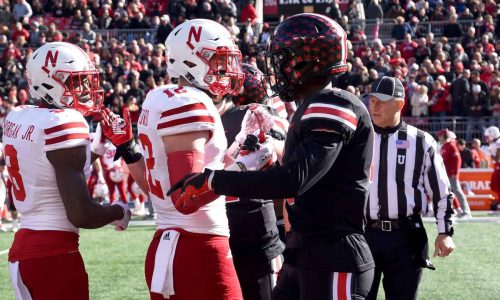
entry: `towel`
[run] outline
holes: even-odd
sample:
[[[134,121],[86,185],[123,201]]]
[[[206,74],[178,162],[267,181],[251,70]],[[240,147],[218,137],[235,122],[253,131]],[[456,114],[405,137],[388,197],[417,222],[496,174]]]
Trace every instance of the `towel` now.
[[[172,230],[167,230],[162,233],[155,257],[155,264],[152,279],[151,288],[151,292],[162,294],[164,298],[168,299],[175,294],[174,290],[173,275],[173,264],[175,253],[175,251],[180,234],[178,231]]]
[[[32,300],[32,298],[28,289],[25,285],[22,279],[19,268],[19,261],[15,261],[17,262],[9,262],[9,271],[16,297],[16,299],[23,300]]]

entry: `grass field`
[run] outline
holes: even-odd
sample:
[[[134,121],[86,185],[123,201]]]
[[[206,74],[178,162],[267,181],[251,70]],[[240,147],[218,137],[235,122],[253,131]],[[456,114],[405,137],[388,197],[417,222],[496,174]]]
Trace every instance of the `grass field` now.
[[[500,299],[500,223],[477,223],[460,223],[456,225],[456,234],[454,238],[457,248],[450,258],[433,258],[437,271],[425,270],[419,294],[419,299],[437,300],[441,299],[466,300],[491,300]],[[143,263],[147,247],[154,231],[154,227],[146,226],[140,227],[130,227],[126,232],[118,233],[108,227],[97,230],[81,230],[80,247],[89,275],[91,299],[104,300],[121,299],[149,299],[143,273]],[[7,254],[0,254],[0,300],[14,299],[7,267]],[[0,233],[0,253],[9,247],[13,238],[13,233]],[[426,224],[433,251],[433,243],[435,236],[435,226]],[[379,292],[379,299],[384,299],[383,293]]]

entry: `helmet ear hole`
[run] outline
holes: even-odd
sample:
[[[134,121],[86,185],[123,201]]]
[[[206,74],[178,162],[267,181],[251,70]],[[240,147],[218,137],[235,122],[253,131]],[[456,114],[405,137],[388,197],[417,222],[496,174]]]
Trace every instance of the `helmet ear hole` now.
[[[46,83],[42,83],[42,85],[45,89],[50,90],[54,87]],[[37,88],[35,89],[38,89],[38,85]]]
[[[197,66],[196,64],[190,61],[186,60],[184,60],[183,63],[190,68],[193,68]]]

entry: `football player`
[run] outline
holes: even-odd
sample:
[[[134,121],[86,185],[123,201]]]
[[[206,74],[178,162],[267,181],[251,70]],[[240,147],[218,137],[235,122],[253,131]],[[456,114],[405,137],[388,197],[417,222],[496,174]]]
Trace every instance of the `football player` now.
[[[226,206],[230,232],[230,244],[235,266],[245,300],[252,300],[271,299],[272,290],[276,284],[277,275],[282,265],[282,254],[284,246],[280,239],[274,207],[274,201],[270,199],[240,199],[236,197],[226,197]],[[227,101],[219,110],[228,145],[235,143],[236,137],[247,124],[243,124],[245,117],[260,105],[271,120],[275,121],[275,128],[267,134],[273,135],[272,139],[277,149],[276,153],[281,153],[285,136],[285,131],[288,127],[288,122],[284,119],[277,116],[278,111],[264,104],[272,104],[273,98],[268,97],[267,88],[262,72],[252,65],[243,64],[242,68],[245,75],[243,91],[238,95],[232,97],[232,101]],[[227,160],[229,165],[233,159],[229,149]],[[277,115],[271,115],[271,112]]]
[[[126,190],[126,182],[124,176],[123,177],[122,159],[114,160],[116,149],[117,148],[112,144],[100,158],[100,161],[103,168],[104,178],[109,190],[109,200],[112,205],[116,200],[116,195],[115,188],[117,189],[120,197],[120,201],[127,205],[128,201]]]
[[[343,90],[329,87],[332,77],[347,71],[347,37],[341,26],[329,18],[318,14],[298,14],[283,21],[276,29],[270,45],[272,88],[284,101],[296,101],[300,104],[292,119],[285,145],[283,165],[275,166],[259,172],[236,172],[206,169],[202,172],[189,175],[172,187],[168,194],[181,192],[180,199],[190,206],[207,203],[204,195],[211,193],[253,199],[293,198],[286,205],[292,229],[284,252],[285,262],[273,294],[273,299],[364,299],[370,290],[374,272],[374,262],[363,234],[366,221],[365,215],[369,186],[369,177],[373,146],[373,130],[368,112],[362,102],[354,95]]]
[[[490,126],[485,130],[484,134],[485,140],[489,145],[489,149],[492,161],[494,162],[494,169],[491,177],[490,184],[491,190],[495,192],[496,202],[497,204],[500,196],[500,131],[498,127],[494,126]]]
[[[146,279],[151,299],[221,299],[242,299],[241,291],[234,267],[228,239],[229,231],[225,205],[225,198],[214,194],[208,194],[205,199],[210,204],[192,207],[188,205],[176,208],[180,193],[166,194],[171,185],[189,173],[202,172],[204,168],[221,169],[227,144],[222,123],[214,103],[220,103],[225,95],[238,93],[242,85],[244,76],[240,66],[241,54],[227,30],[219,23],[203,19],[194,19],[181,24],[172,31],[165,42],[169,76],[178,78],[178,84],[161,86],[149,92],[142,106],[142,111],[138,121],[138,137],[145,162],[144,167],[151,200],[157,213],[157,230],[147,252],[145,267]],[[108,111],[104,111],[103,129],[106,135],[117,147],[118,154],[122,156],[129,167],[131,174],[138,183],[144,178],[144,171],[129,166],[140,166],[141,158],[132,136],[128,113],[124,112],[124,126],[120,126],[120,120]]]
[[[5,145],[6,164],[11,178],[13,199],[16,207],[23,217],[21,228],[16,234],[9,252],[9,270],[17,299],[89,299],[88,280],[83,261],[78,249],[79,228],[98,228],[113,222],[117,230],[126,230],[130,217],[130,211],[121,205],[103,206],[91,200],[85,179],[89,175],[91,160],[91,146],[89,140],[89,128],[84,116],[98,110],[102,100],[102,91],[99,86],[99,72],[82,49],[69,43],[55,42],[46,44],[32,53],[27,62],[28,79],[31,96],[41,100],[39,106],[22,106],[13,108],[4,121],[3,141]],[[92,153],[94,159],[98,156]]]

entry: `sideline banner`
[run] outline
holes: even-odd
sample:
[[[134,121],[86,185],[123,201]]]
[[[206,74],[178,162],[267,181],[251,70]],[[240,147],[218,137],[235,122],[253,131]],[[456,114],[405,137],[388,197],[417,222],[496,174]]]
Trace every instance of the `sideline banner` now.
[[[490,180],[494,169],[486,168],[478,168],[474,169],[460,169],[460,181],[465,194],[466,194],[471,210],[491,210],[491,202],[495,200],[496,197],[494,192],[490,188]],[[469,195],[469,191],[475,194],[473,195]]]

